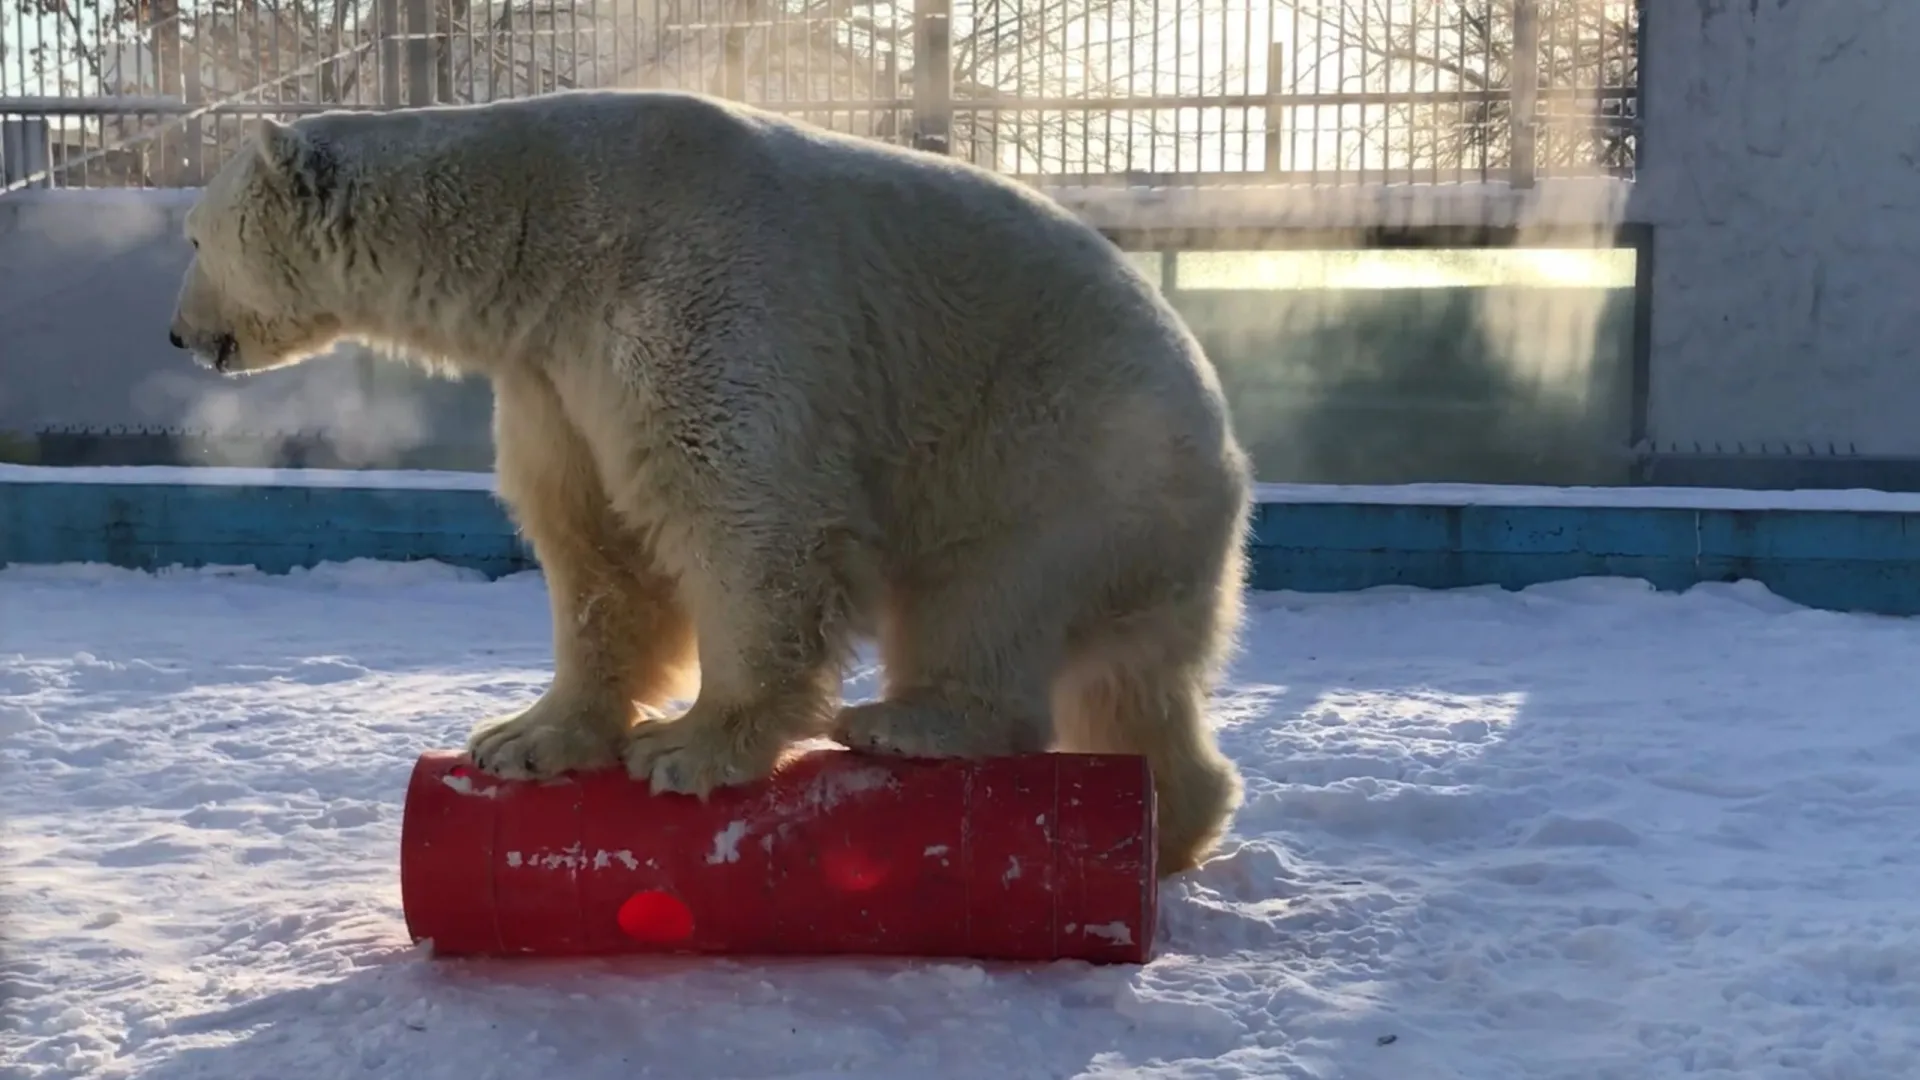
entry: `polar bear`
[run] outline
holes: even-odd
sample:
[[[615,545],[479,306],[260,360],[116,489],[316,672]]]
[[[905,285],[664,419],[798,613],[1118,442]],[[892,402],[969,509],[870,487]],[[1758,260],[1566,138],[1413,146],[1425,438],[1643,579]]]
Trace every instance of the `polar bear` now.
[[[498,493],[546,574],[552,612],[553,680],[524,713],[477,727],[469,748],[481,769],[515,779],[623,763],[655,791],[698,795],[765,777],[794,742],[826,735],[859,752],[939,758],[1076,749],[1144,755],[1159,795],[1163,875],[1194,867],[1217,843],[1242,796],[1240,775],[1218,748],[1204,710],[1238,636],[1252,477],[1212,365],[1171,307],[1104,237],[1041,194],[981,167],[815,127],[705,95],[671,91],[576,91],[480,105],[326,114],[259,124],[247,147],[213,177],[184,222],[195,252],[179,294],[170,340],[221,373],[264,372],[353,339],[492,382]],[[842,673],[860,639],[876,640],[884,679],[878,699],[842,707]],[[674,719],[660,709],[694,695]]]

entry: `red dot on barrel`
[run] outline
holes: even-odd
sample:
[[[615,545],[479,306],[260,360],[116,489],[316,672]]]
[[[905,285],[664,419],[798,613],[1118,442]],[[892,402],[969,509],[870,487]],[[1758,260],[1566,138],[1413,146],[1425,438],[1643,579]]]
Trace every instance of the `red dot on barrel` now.
[[[654,890],[635,893],[624,902],[617,913],[617,924],[624,933],[635,940],[651,943],[669,943],[684,940],[692,934],[694,926],[692,913],[685,903],[667,892]]]
[[[848,892],[866,891],[878,885],[887,875],[887,866],[865,852],[851,847],[824,851],[820,857],[820,865],[827,880],[838,889]]]

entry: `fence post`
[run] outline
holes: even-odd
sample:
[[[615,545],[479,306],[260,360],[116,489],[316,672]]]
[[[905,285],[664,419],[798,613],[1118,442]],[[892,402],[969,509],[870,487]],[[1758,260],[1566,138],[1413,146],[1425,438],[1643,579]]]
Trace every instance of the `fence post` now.
[[[1540,45],[1537,0],[1513,0],[1513,40],[1510,64],[1510,186],[1517,189],[1533,187],[1537,168],[1537,133],[1538,67]]]
[[[37,174],[41,177],[27,186],[43,189],[51,187],[51,126],[46,117],[25,116],[0,121],[0,185],[12,185]]]
[[[1634,13],[1635,19],[1633,97],[1634,106],[1632,162],[1633,173],[1636,177],[1644,171],[1647,122],[1647,98],[1646,93],[1648,10],[1652,5],[1643,0],[1635,0]]]
[[[204,160],[206,148],[203,121],[199,116],[190,116],[184,126],[184,167],[194,186],[204,185],[207,179]],[[197,49],[193,52],[191,62],[181,64],[184,78],[184,100],[190,111],[198,109],[205,102],[205,88],[202,81],[203,56]]]
[[[396,108],[402,104],[401,74],[401,25],[399,7],[401,0],[375,0],[378,39],[380,43],[378,65],[380,76],[380,104],[385,108]]]
[[[1269,43],[1265,90],[1267,102],[1265,108],[1265,149],[1264,172],[1275,173],[1281,171],[1282,121],[1283,107],[1279,101],[1282,92],[1285,48],[1281,42]]]
[[[150,8],[155,54],[154,74],[158,93],[167,97],[177,96],[183,103],[187,96],[187,84],[184,72],[181,26],[182,16],[179,0],[160,0]],[[145,154],[153,179],[163,187],[191,186],[185,174],[187,163],[183,145],[185,134],[175,135],[168,120],[161,119],[161,130]]]
[[[736,101],[747,100],[746,28],[729,24],[723,35],[721,54],[721,66],[718,74],[719,96]],[[763,96],[767,88],[762,89]]]
[[[437,30],[431,0],[406,0],[407,41],[405,50],[407,73],[407,104],[415,107],[431,105],[438,99],[435,90],[436,66],[434,56]]]
[[[951,0],[914,0],[914,49],[913,72],[914,145],[920,149],[943,154],[949,152],[952,111],[952,67],[950,25]]]

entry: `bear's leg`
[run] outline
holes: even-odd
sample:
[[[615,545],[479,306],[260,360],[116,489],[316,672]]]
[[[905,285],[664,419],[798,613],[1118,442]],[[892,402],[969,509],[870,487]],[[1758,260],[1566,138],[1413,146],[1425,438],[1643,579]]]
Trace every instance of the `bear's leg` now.
[[[1052,695],[1058,750],[1085,752],[1141,754],[1152,769],[1159,804],[1158,870],[1163,877],[1193,868],[1215,847],[1240,801],[1242,786],[1236,767],[1217,747],[1204,710],[1241,603],[1235,577],[1212,595],[1190,593],[1093,630],[1074,649]]]
[[[823,734],[837,702],[850,640],[845,595],[824,560],[795,557],[795,552],[818,551],[820,546],[798,536],[749,544],[736,535],[710,537],[702,564],[687,571],[698,636],[702,682],[698,697],[681,717],[634,728],[623,755],[630,776],[648,781],[652,791],[705,796],[716,788],[751,783],[769,775],[792,743]]]
[[[1044,750],[1050,741],[1049,691],[1071,599],[1058,593],[1072,578],[1037,549],[1008,547],[978,552],[942,570],[938,583],[896,584],[886,602],[880,637],[885,686],[881,700],[844,707],[835,720],[834,737],[849,748],[870,753],[929,758],[1003,756]]]
[[[554,678],[545,693],[521,714],[481,726],[472,736],[468,750],[482,770],[507,778],[543,779],[567,771],[616,763],[634,718],[634,705],[662,706],[688,683],[697,670],[693,624],[676,598],[674,582],[658,568],[647,545],[616,519],[586,445],[564,414],[550,384],[538,375],[517,374],[496,380],[496,470],[500,494],[542,566],[549,595],[555,662]]]

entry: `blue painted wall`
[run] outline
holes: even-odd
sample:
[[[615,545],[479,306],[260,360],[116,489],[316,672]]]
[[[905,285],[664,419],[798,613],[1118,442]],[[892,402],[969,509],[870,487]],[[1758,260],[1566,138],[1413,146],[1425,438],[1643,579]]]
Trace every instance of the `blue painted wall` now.
[[[1903,615],[1920,614],[1920,513],[1894,511],[1693,509],[1689,508],[1274,502],[1259,506],[1252,541],[1254,589],[1342,592],[1391,584],[1437,589],[1491,584],[1509,588],[1593,575],[1639,577],[1666,591],[1712,581],[1757,580],[1788,599],[1819,608]],[[0,482],[0,564],[91,561],[144,570],[169,566],[252,565],[271,573],[349,558],[436,559],[496,576],[536,567],[489,491],[235,485]]]
[[[1645,579],[1661,590],[1681,590],[1702,582],[1759,581],[1783,597],[1817,608],[1905,615],[1920,614],[1920,514],[1903,512],[1539,506],[1339,504],[1263,503],[1255,523],[1253,588],[1317,592],[1350,590],[1393,584],[1436,589],[1489,584],[1510,588],[1586,576],[1623,576]]]
[[[498,576],[535,567],[528,551],[514,535],[501,507],[488,492],[465,490],[350,488],[293,486],[0,482],[0,563],[101,562],[140,570],[170,566],[251,565],[270,573],[355,558],[396,560],[435,559]]]

